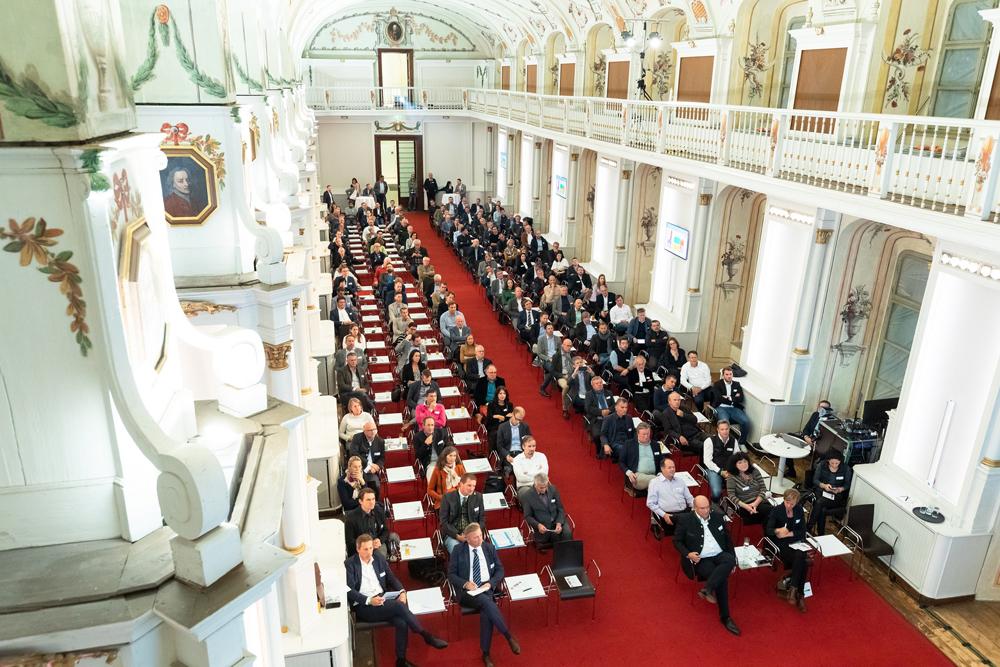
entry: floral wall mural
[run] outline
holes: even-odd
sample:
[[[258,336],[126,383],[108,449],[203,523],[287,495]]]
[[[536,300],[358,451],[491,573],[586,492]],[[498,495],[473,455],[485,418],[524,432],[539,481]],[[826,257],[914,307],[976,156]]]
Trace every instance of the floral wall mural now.
[[[910,99],[913,73],[923,71],[931,54],[930,50],[921,48],[919,44],[919,34],[909,29],[905,29],[902,34],[903,38],[888,57],[883,57],[884,62],[888,65],[890,71],[886,84],[884,104],[896,110],[901,103],[905,107]]]
[[[743,81],[748,100],[752,101],[756,98],[761,97],[764,91],[763,73],[771,67],[772,63],[768,63],[768,52],[770,48],[764,40],[748,44],[748,51],[746,55],[740,57],[739,61],[743,74]]]
[[[370,51],[377,48],[397,47],[431,51],[471,53],[480,51],[476,43],[446,15],[439,16],[414,12],[397,13],[395,9],[388,12],[361,12],[340,16],[326,23],[319,29],[306,49],[307,56],[334,51]]]

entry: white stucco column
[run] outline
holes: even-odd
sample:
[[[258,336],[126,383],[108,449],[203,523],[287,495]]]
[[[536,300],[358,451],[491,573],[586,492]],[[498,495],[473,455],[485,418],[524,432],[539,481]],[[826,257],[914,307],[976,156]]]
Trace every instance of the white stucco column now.
[[[706,237],[708,233],[711,206],[715,189],[715,182],[707,179],[698,179],[698,197],[693,230],[691,236],[689,255],[688,282],[688,293],[692,295],[700,295],[704,262],[704,254],[706,250]]]
[[[577,217],[579,185],[578,181],[580,173],[580,150],[571,147],[570,152],[567,191],[567,210],[564,233],[565,245],[567,249],[572,249],[573,254],[577,254]]]
[[[635,181],[634,177],[636,164],[628,160],[622,160],[616,208],[617,214],[617,219],[615,223],[614,248],[612,271],[609,280],[620,281],[624,280],[627,257],[627,250],[626,246],[633,223],[633,191]]]
[[[532,159],[533,163],[532,172],[533,179],[532,194],[532,217],[536,221],[535,230],[540,233],[547,229],[547,224],[543,224],[543,215],[542,204],[545,186],[546,175],[542,173],[542,151],[543,141],[536,139],[533,144]]]

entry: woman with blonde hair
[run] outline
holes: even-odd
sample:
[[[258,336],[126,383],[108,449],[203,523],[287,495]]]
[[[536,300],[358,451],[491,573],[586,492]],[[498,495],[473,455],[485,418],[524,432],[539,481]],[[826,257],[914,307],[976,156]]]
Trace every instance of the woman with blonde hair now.
[[[340,439],[346,444],[350,442],[354,435],[363,431],[365,424],[375,421],[370,413],[363,411],[362,404],[358,398],[353,397],[348,400],[348,409],[341,422],[339,432]]]
[[[348,459],[345,474],[338,479],[337,488],[342,508],[345,513],[359,507],[360,492],[366,485],[363,472],[363,463],[360,457],[353,456]]]

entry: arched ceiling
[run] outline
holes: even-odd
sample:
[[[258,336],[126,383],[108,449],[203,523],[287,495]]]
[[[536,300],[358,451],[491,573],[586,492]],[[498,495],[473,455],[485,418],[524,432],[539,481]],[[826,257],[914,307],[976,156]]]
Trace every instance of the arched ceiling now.
[[[453,22],[488,55],[497,56],[501,49],[508,56],[516,52],[519,46],[527,40],[526,52],[541,53],[548,36],[554,32],[565,34],[567,50],[581,48],[588,31],[596,23],[607,23],[619,30],[631,19],[648,18],[672,6],[681,9],[703,29],[735,10],[742,0],[376,0],[289,0],[290,30],[289,34],[292,53],[301,54],[308,46],[319,29],[336,18],[360,12],[381,12],[395,9],[400,13],[418,13],[446,17]]]

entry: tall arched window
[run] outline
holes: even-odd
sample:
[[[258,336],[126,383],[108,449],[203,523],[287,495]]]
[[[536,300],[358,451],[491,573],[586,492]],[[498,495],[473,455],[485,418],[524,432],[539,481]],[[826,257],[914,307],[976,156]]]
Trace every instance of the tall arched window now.
[[[883,331],[878,344],[878,354],[869,393],[871,399],[895,398],[899,397],[917,324],[921,304],[929,275],[930,258],[924,255],[908,252],[900,255],[892,293],[889,298],[888,310]]]
[[[940,54],[931,115],[941,117],[971,118],[975,109],[989,43],[991,24],[978,14],[979,10],[995,8],[998,0],[965,0],[956,3],[952,8]]]
[[[792,80],[796,49],[796,41],[789,31],[801,28],[805,25],[806,19],[804,16],[794,16],[789,21],[786,30],[785,48],[782,57],[782,65],[781,78],[777,108],[786,108],[788,101]]]

